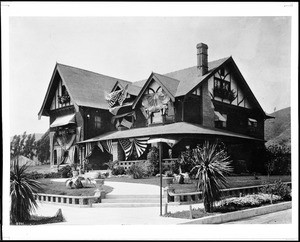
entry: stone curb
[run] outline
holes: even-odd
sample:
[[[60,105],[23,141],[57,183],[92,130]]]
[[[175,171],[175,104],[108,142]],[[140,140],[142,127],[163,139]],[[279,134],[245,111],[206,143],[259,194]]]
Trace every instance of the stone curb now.
[[[288,201],[290,202],[285,202],[277,204],[264,206],[262,207],[253,208],[240,211],[232,212],[224,214],[220,214],[192,220],[187,222],[181,223],[179,224],[217,224],[238,220],[248,218],[255,216],[262,215],[275,212],[292,208],[292,201]]]

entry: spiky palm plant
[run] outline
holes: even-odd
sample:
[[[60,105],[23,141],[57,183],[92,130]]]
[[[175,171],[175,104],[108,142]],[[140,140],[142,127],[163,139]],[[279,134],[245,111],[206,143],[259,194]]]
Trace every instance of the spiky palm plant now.
[[[10,173],[10,186],[11,204],[11,208],[10,215],[12,224],[20,223],[24,223],[24,222],[29,220],[31,211],[37,208],[37,202],[35,201],[34,194],[38,192],[42,191],[42,184],[35,180],[28,178],[26,171],[28,167],[27,164],[20,166],[17,158],[13,163]]]
[[[202,191],[203,200],[204,204],[204,208],[206,212],[212,212],[213,208],[214,202],[219,200],[221,193],[221,189],[227,187],[228,183],[225,175],[228,175],[233,169],[230,165],[231,161],[228,161],[229,158],[224,150],[217,150],[217,144],[210,144],[206,141],[202,147],[198,146],[197,148],[193,150],[193,160],[194,166],[191,170],[191,172],[196,169],[196,178],[198,178],[198,189]]]

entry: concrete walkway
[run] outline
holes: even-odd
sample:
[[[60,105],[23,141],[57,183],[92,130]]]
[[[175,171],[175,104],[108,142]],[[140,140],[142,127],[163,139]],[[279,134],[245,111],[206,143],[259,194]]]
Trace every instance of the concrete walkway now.
[[[142,225],[146,224],[151,225],[160,225],[177,224],[189,221],[188,219],[182,219],[159,216],[160,212],[160,207],[130,207],[125,208],[113,207],[103,207],[97,206],[80,208],[73,206],[69,206],[61,204],[52,204],[39,202],[39,207],[35,214],[45,216],[54,216],[59,208],[61,207],[62,213],[66,220],[67,221],[60,224],[63,225]],[[105,181],[105,184],[114,188],[110,195],[159,195],[159,186],[142,184],[111,182]],[[189,209],[189,205],[168,206],[168,212],[173,212],[187,210]],[[51,181],[59,182],[63,182],[67,179],[54,179]],[[196,208],[203,207],[202,204],[196,204],[191,207]],[[163,214],[166,208],[163,205]],[[51,224],[47,224],[46,226],[51,226]]]

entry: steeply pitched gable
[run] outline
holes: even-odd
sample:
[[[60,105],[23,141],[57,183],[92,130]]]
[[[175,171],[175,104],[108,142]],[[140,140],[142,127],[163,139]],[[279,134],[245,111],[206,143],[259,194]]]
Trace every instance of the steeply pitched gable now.
[[[89,71],[57,63],[55,67],[54,71],[45,96],[43,104],[39,113],[39,117],[42,115],[48,115],[47,111],[46,111],[51,103],[50,99],[53,97],[53,90],[55,89],[56,81],[55,76],[58,74],[61,78],[64,85],[65,85],[73,103],[79,106],[84,106],[105,109],[109,109],[105,99],[105,91],[109,93],[117,82],[121,82],[124,86],[130,82]]]

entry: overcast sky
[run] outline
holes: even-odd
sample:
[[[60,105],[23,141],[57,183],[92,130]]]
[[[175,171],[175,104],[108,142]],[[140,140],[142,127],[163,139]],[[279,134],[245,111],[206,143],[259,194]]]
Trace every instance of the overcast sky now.
[[[136,81],[148,78],[152,71],[163,74],[196,65],[196,44],[202,42],[208,44],[208,60],[212,61],[223,57],[232,56],[251,89],[266,113],[290,106],[290,99],[291,77],[290,73],[291,43],[291,17],[152,17],[16,17],[9,17],[9,81],[10,135],[19,134],[25,131],[43,133],[49,128],[49,117],[43,117],[39,120],[37,115],[41,107],[56,62],[81,68],[103,74],[130,81]]]

